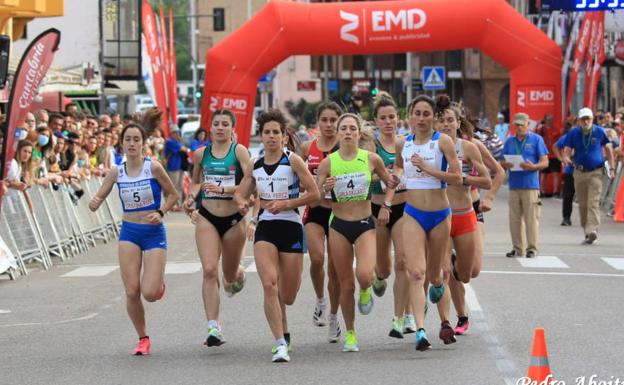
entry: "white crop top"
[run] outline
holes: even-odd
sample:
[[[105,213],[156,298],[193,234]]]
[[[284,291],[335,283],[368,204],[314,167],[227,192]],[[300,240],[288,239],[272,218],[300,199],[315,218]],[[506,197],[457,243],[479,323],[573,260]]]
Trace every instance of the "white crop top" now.
[[[439,132],[435,132],[430,141],[424,144],[415,144],[413,135],[408,136],[404,144],[403,149],[401,154],[403,159],[404,171],[407,190],[430,189],[443,189],[447,186],[446,182],[440,180],[430,175],[411,163],[411,159],[412,155],[417,154],[428,164],[442,171],[446,171],[448,167],[447,161],[444,155],[439,148],[439,140],[440,136]]]

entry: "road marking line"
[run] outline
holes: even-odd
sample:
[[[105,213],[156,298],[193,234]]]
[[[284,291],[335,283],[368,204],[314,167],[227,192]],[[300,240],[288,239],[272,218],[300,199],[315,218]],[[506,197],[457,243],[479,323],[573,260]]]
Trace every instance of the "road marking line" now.
[[[62,275],[61,277],[91,277],[104,276],[119,268],[116,265],[114,266],[83,266],[73,270],[67,273]]]
[[[167,263],[165,269],[165,274],[190,274],[195,273],[201,270],[201,262],[191,262],[189,263]]]
[[[617,270],[624,270],[624,258],[612,258],[602,257],[601,259],[612,267]]]
[[[251,262],[245,269],[245,272],[257,272],[256,266],[255,262]]]
[[[468,306],[468,309],[472,312],[482,312],[482,308],[477,298],[476,294],[474,290],[471,286],[470,284],[466,284],[465,287],[465,299]]]
[[[11,313],[11,310],[5,309],[0,309],[0,314],[7,314]]]
[[[597,277],[605,277],[624,278],[624,274],[614,274],[592,273],[583,273],[561,272],[551,272],[529,271],[496,271],[482,270],[481,273],[484,274],[491,274],[524,275],[541,275],[564,276],[574,276]]]
[[[569,266],[556,256],[539,256],[535,258],[520,258],[516,259],[523,267],[528,268],[569,268]]]

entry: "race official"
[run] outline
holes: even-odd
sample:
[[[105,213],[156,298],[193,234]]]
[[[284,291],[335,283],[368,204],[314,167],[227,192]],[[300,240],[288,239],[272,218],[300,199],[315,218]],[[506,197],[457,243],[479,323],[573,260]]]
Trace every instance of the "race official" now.
[[[523,160],[519,165],[522,170],[512,170],[514,164],[506,160],[500,160],[501,166],[509,171],[509,223],[513,247],[513,250],[506,254],[507,257],[518,257],[524,255],[526,237],[526,258],[536,257],[538,250],[539,226],[539,219],[541,211],[541,202],[539,196],[539,170],[548,167],[548,151],[542,137],[529,131],[529,116],[524,113],[516,113],[513,122],[516,133],[505,141],[502,155],[521,155]],[[522,233],[524,228],[527,233]]]
[[[578,115],[579,126],[572,128],[567,136],[564,149],[563,159],[565,163],[574,165],[574,184],[578,202],[581,222],[585,235],[584,244],[593,244],[597,239],[597,231],[600,224],[600,211],[599,206],[602,189],[602,182],[603,168],[606,168],[609,178],[614,178],[615,174],[614,167],[614,159],[612,146],[603,127],[593,124],[593,111],[588,108],[581,108]],[[609,161],[605,162],[604,155],[604,153]]]

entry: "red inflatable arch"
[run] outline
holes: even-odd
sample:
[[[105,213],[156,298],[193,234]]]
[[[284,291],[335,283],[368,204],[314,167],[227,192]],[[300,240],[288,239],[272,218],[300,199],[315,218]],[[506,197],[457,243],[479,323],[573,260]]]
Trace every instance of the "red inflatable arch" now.
[[[533,120],[541,120],[546,113],[554,114],[556,122],[561,122],[561,73],[562,57],[560,48],[542,32],[528,21],[504,0],[410,0],[398,1],[319,3],[270,2],[250,20],[240,28],[207,52],[204,90],[202,104],[202,126],[208,128],[212,111],[219,108],[227,108],[236,113],[239,142],[248,146],[258,79],[291,55],[380,54],[384,53],[456,50],[471,47],[480,49],[510,71],[511,113],[527,112]]]

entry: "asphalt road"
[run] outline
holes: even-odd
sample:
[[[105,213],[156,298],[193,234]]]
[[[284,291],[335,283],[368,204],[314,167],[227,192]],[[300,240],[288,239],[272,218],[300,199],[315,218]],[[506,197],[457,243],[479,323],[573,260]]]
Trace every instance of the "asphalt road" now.
[[[326,329],[313,326],[311,319],[315,299],[306,268],[297,301],[288,310],[293,346],[290,363],[279,365],[270,363],[272,338],[263,314],[261,286],[254,269],[251,245],[247,245],[244,263],[248,272],[247,286],[238,296],[222,299],[223,330],[228,342],[218,349],[203,346],[207,326],[201,303],[201,271],[195,247],[192,224],[181,213],[167,216],[169,245],[166,295],[163,301],[146,305],[149,332],[153,344],[151,356],[135,357],[129,354],[137,339],[125,312],[124,295],[116,260],[116,242],[103,244],[46,272],[34,268],[29,276],[12,281],[0,276],[0,360],[3,368],[0,384],[362,384],[516,384],[527,371],[534,327],[544,327],[553,377],[568,384],[590,383],[590,379],[624,383],[624,331],[619,322],[624,316],[624,275],[623,226],[605,217],[596,246],[580,245],[583,235],[575,217],[574,227],[559,227],[561,200],[545,199],[541,225],[541,257],[534,260],[504,258],[511,246],[507,222],[506,191],[501,191],[493,212],[486,215],[487,237],[483,274],[472,282],[469,299],[472,325],[468,335],[459,337],[456,344],[445,346],[437,338],[439,319],[434,311],[427,316],[427,329],[434,348],[427,352],[415,352],[412,334],[401,340],[387,337],[392,315],[391,289],[383,298],[376,298],[375,308],[369,316],[356,315],[360,353],[341,353],[341,344],[326,343]]]

